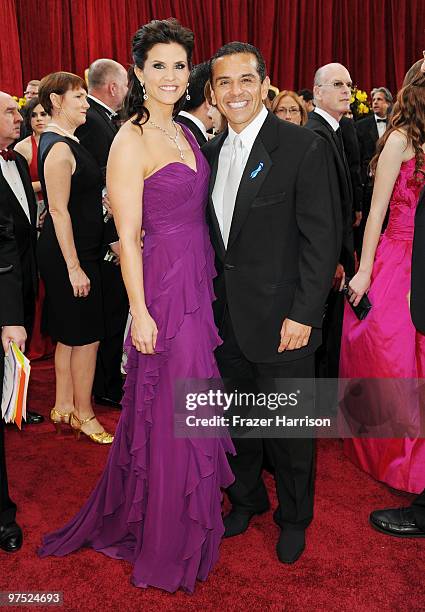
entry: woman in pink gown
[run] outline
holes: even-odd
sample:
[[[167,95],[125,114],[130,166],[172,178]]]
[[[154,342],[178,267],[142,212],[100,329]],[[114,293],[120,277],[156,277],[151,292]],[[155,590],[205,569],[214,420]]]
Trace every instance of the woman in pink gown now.
[[[358,404],[369,432],[391,431],[391,425],[394,437],[350,438],[344,441],[345,454],[357,465],[375,478],[397,489],[417,493],[425,489],[425,442],[417,436],[420,424],[419,399],[415,393],[416,379],[425,377],[425,336],[415,329],[411,320],[409,307],[411,274],[411,262],[415,215],[419,194],[424,185],[425,83],[424,74],[420,71],[414,80],[400,90],[388,129],[378,145],[377,154],[372,162],[372,169],[375,173],[375,183],[370,214],[367,221],[363,250],[358,272],[349,283],[350,299],[355,305],[367,291],[372,308],[365,320],[358,320],[347,302],[345,309],[340,364],[340,378],[353,378],[386,379],[361,386],[369,390],[367,398]],[[382,237],[380,231],[389,205],[390,211],[388,225]]]

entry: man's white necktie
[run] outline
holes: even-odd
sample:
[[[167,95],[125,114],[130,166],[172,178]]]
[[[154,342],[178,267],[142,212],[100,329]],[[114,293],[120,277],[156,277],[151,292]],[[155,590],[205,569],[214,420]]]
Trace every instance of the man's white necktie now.
[[[226,249],[227,247],[234,210],[236,198],[241,178],[243,167],[244,150],[242,141],[239,135],[236,135],[233,141],[232,153],[229,166],[229,170],[225,186],[223,200],[223,239]]]

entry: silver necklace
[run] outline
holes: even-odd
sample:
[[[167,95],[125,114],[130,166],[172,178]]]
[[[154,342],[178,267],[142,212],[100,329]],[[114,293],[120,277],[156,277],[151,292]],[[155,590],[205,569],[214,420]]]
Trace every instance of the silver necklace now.
[[[180,157],[183,161],[185,158],[182,149],[177,141],[179,133],[177,125],[174,121],[172,121],[174,128],[175,126],[176,133],[174,137],[171,136],[167,130],[158,125],[153,121],[152,122],[151,118],[149,122],[153,125],[152,126],[158,129],[164,133],[176,146],[178,148],[180,155]]]
[[[72,134],[67,131],[63,128],[57,124],[53,122],[49,122],[46,127],[53,127],[60,131],[66,136],[74,140],[79,143],[80,142],[78,138]]]

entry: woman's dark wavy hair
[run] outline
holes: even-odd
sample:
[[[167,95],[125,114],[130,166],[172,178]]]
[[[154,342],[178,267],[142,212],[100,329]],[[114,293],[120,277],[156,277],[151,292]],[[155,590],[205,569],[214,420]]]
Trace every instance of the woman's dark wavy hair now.
[[[129,87],[127,95],[124,102],[124,112],[127,119],[135,115],[132,123],[140,126],[149,120],[149,110],[144,106],[143,93],[142,87],[135,73],[134,68],[136,66],[143,70],[148,52],[157,44],[167,44],[175,42],[183,47],[186,51],[189,69],[191,68],[191,62],[194,43],[194,35],[189,29],[184,27],[174,18],[170,18],[163,20],[153,20],[139,29],[134,36],[132,40],[132,54],[134,65],[130,67],[128,73]],[[174,116],[182,109],[185,99],[185,94],[175,103],[173,114]]]
[[[392,111],[389,121],[389,126],[382,137],[378,140],[376,152],[370,163],[372,174],[376,174],[376,169],[379,157],[391,133],[401,128],[406,135],[407,139],[407,146],[412,146],[415,154],[415,177],[419,182],[423,182],[425,178],[423,167],[424,167],[425,157],[422,147],[425,141],[425,74],[419,70],[410,75],[410,79],[406,76],[403,86],[397,95],[397,99]]]
[[[24,122],[26,130],[30,135],[33,132],[31,124],[32,114],[36,106],[40,104],[38,97],[31,98],[25,105],[24,108]],[[44,111],[44,106],[43,109]]]

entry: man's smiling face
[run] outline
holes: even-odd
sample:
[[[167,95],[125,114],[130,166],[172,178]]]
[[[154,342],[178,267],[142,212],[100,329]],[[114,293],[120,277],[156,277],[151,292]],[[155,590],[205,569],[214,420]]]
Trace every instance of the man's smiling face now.
[[[257,60],[254,54],[243,52],[220,57],[214,61],[212,69],[212,102],[217,105],[218,109],[226,118],[229,124],[235,132],[240,133],[260,112],[269,87],[269,80],[267,76],[262,83],[257,67]]]

